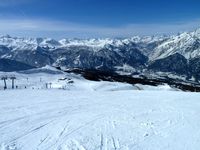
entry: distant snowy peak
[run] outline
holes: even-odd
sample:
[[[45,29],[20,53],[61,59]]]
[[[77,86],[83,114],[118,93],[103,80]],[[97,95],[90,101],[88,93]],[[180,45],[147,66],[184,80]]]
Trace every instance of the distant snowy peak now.
[[[190,59],[197,57],[200,57],[200,29],[198,29],[192,32],[186,32],[179,34],[175,36],[172,36],[167,40],[156,47],[150,57],[150,60],[161,59],[167,57],[176,53],[178,53],[184,56],[185,58]]]
[[[200,38],[200,28],[199,28],[195,30],[194,33],[196,36]]]
[[[105,39],[63,39],[59,41],[62,45],[63,46],[67,46],[65,47],[72,46],[86,46],[96,48],[94,47],[100,48],[104,47],[106,45],[113,44],[114,40],[112,39],[107,38]]]
[[[38,42],[38,46],[45,47],[52,49],[54,49],[58,47],[62,46],[62,44],[60,42],[50,38],[44,38],[46,39],[42,39],[42,40],[39,44]]]
[[[124,39],[114,39],[106,38],[104,39],[64,39],[59,41],[62,45],[67,47],[74,46],[85,46],[93,48],[102,48],[107,46],[110,45],[117,46],[115,47],[130,43],[131,42],[132,42],[130,38]]]
[[[49,38],[22,38],[12,37],[8,35],[0,37],[0,46],[5,46],[12,51],[19,50],[37,50],[38,47],[41,47],[51,51],[55,50],[59,48],[63,48],[63,49],[71,47],[88,47],[88,49],[96,51],[111,46],[115,48],[127,45],[133,45],[135,44],[138,48],[144,55],[148,56],[151,61],[164,58],[177,53],[182,54],[185,58],[189,59],[193,58],[200,57],[200,28],[192,32],[185,32],[177,35],[169,36],[146,36],[140,37],[142,36],[136,36],[129,38],[99,38],[93,39],[95,38],[87,39],[67,39],[57,40]]]
[[[7,36],[3,36],[1,37],[0,38],[0,45],[2,45],[12,49],[12,50],[16,50],[21,49],[21,50],[28,49],[33,49],[37,47],[37,43],[36,39],[32,38],[20,38]]]
[[[130,39],[131,42],[138,43],[144,43],[149,44],[150,43],[162,41],[169,38],[169,36],[165,35],[161,35],[163,36],[145,36],[141,37],[139,36],[135,36],[131,38]]]
[[[62,47],[69,47],[74,46],[78,47],[79,46],[83,46],[91,48],[93,50],[99,50],[106,47],[106,48],[110,46],[118,47],[131,44],[142,44],[146,45],[150,44],[154,42],[157,42],[162,41],[168,37],[164,36],[147,36],[143,37],[137,36],[133,36],[135,37],[127,38],[115,38],[113,39],[109,38],[101,39],[103,38],[95,39],[63,39],[58,42],[60,42]]]
[[[5,36],[1,36],[0,39],[0,45],[7,46],[7,47],[12,49],[13,50],[31,50],[35,49],[39,46],[44,47],[54,48],[55,47],[62,46],[60,45],[62,44],[57,41],[53,39],[49,38],[24,38],[12,37],[7,35]]]
[[[84,46],[92,48],[95,50],[96,49],[100,49],[107,46],[107,45],[120,46],[131,43],[137,43],[135,44],[142,43],[146,43],[146,44],[157,41],[162,40],[163,40],[164,37],[151,36],[141,37],[137,36],[130,38],[116,38],[112,39],[110,38],[82,39],[63,39],[58,41],[54,39],[48,38],[22,38],[12,37],[8,35],[4,36],[1,36],[0,39],[0,45],[6,46],[13,49],[14,50],[28,50],[35,49],[39,46],[42,47],[46,47],[50,49],[54,49],[62,47],[80,46]]]

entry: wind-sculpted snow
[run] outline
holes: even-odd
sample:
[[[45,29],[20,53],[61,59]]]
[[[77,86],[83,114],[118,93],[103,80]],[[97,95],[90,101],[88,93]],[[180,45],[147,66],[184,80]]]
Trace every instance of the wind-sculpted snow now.
[[[165,149],[172,150],[176,149],[185,150],[191,149],[198,150],[200,145],[199,138],[200,134],[199,129],[200,124],[199,119],[200,108],[199,94],[167,91],[123,91],[74,91],[58,90],[54,89],[50,90],[33,90],[15,90],[1,91],[0,98],[0,150],[72,150],[76,149],[83,150],[133,150],[137,149],[152,150],[158,150]]]

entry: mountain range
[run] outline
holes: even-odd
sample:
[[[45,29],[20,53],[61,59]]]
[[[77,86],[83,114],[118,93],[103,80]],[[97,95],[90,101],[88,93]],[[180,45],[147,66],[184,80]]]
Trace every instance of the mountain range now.
[[[0,71],[16,71],[45,66],[50,65],[67,69],[79,68],[82,69],[96,69],[104,71],[113,71],[122,74],[139,75],[156,76],[154,75],[163,76],[171,76],[181,78],[188,80],[193,80],[197,82],[200,80],[200,29],[190,32],[186,32],[170,36],[136,36],[129,38],[118,38],[112,39],[108,38],[102,39],[68,39],[56,40],[49,38],[24,38],[12,37],[8,35],[0,37]]]

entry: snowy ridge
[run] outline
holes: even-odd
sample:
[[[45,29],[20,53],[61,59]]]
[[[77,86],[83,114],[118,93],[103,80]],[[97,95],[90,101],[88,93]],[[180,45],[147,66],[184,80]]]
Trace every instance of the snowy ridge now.
[[[192,32],[185,32],[178,35],[170,36],[145,36],[143,37],[137,36],[129,38],[115,39],[106,38],[104,39],[63,39],[58,41],[50,38],[20,38],[8,36],[1,36],[0,39],[0,45],[3,45],[13,49],[14,50],[28,50],[35,49],[39,46],[42,47],[46,47],[50,49],[54,49],[63,47],[78,46],[86,46],[92,48],[96,50],[100,49],[108,45],[112,45],[116,47],[123,46],[121,45],[133,43],[138,44],[143,44],[144,47],[149,48],[148,45],[155,42],[160,43],[151,50],[150,56],[150,60],[153,60],[163,58],[178,52],[179,53],[187,58],[187,59],[192,58],[199,56],[199,47],[192,47],[198,45],[199,45],[200,37],[200,29],[198,29]]]
[[[154,49],[154,53],[151,54],[150,59],[152,60],[164,58],[170,55],[172,55],[176,53],[178,53],[182,55],[186,58],[189,59],[193,58],[198,57],[200,56],[200,29],[195,30],[197,31],[191,32],[185,32],[175,36],[171,36],[168,40],[164,42],[160,45]]]
[[[104,39],[62,39],[58,41],[50,38],[22,38],[12,37],[8,35],[4,36],[1,36],[0,39],[0,45],[2,45],[15,49],[23,49],[21,50],[29,49],[33,49],[37,47],[37,46],[53,48],[65,47],[76,46],[85,46],[93,48],[102,48],[108,45],[120,46],[124,44],[128,44],[132,42],[135,43],[149,43],[161,40],[167,37],[161,36],[148,36],[142,37],[136,36],[131,38],[115,39],[106,38]]]

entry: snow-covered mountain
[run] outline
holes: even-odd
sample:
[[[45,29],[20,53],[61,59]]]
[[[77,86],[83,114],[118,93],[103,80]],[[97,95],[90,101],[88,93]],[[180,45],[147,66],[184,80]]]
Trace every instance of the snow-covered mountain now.
[[[112,39],[108,38],[102,39],[68,39],[56,40],[49,38],[20,38],[8,36],[0,36],[0,59],[10,59],[34,67],[42,67],[46,65],[52,65],[67,68],[74,68],[97,69],[113,71],[122,71],[126,72],[127,65],[130,73],[136,72],[167,72],[180,75],[185,75],[189,78],[195,77],[196,78],[200,78],[198,75],[200,72],[200,29],[190,32],[185,32],[177,35],[169,36],[149,36],[141,37],[137,36],[130,38],[118,38]]]
[[[0,57],[19,61],[35,67],[42,67],[42,66],[55,64],[56,65],[60,65],[72,68],[74,67],[89,68],[93,67],[96,68],[103,67],[111,69],[117,66],[122,66],[127,63],[129,63],[133,66],[144,66],[145,62],[147,61],[147,57],[140,51],[145,49],[139,42],[138,38],[122,39],[88,39],[84,40],[78,39],[65,39],[58,41],[53,39],[45,38],[13,38],[9,36],[2,36],[0,39]],[[145,40],[149,42],[149,38]],[[145,39],[141,42],[144,43]]]
[[[163,58],[167,57],[176,53],[178,53],[184,56],[185,58],[190,59],[195,58],[200,56],[200,29],[198,29],[193,32],[185,32],[178,35],[173,36],[169,37],[166,41],[162,43],[155,48],[153,54],[152,52],[149,58],[152,60],[160,59]]]
[[[92,50],[99,50],[109,45],[118,46],[116,47],[121,46],[127,44],[133,43],[138,44],[150,44],[154,42],[162,41],[162,40],[168,38],[165,36],[149,36],[141,37],[137,36],[130,38],[125,38],[119,39],[121,38],[112,39],[108,38],[102,39],[62,39],[58,41],[50,38],[24,38],[12,37],[8,35],[4,36],[1,36],[0,39],[0,44],[1,46],[5,46],[14,50],[25,50],[36,49],[38,46],[43,47],[47,47],[52,50],[58,48],[68,47],[75,46],[86,46],[92,48],[94,49]]]

